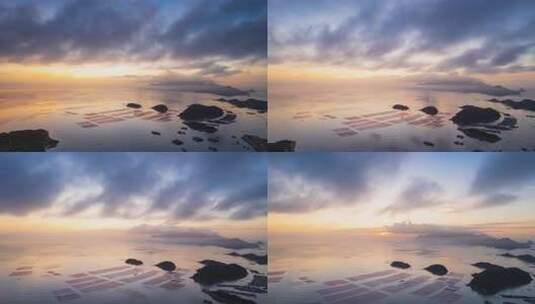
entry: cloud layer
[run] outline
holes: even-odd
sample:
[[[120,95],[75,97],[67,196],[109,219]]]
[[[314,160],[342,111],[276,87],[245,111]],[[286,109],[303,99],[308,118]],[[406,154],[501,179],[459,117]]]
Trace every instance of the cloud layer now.
[[[516,201],[519,193],[532,185],[535,181],[535,162],[532,155],[519,153],[497,153],[489,155],[488,158],[478,170],[475,178],[470,188],[470,194],[480,199],[480,203],[477,207],[492,207],[506,205]]]
[[[206,65],[202,70],[207,74],[229,74],[228,67],[213,62],[225,60],[236,61],[253,61],[262,60],[267,57],[267,0],[217,0],[183,1],[171,7],[165,7],[165,1],[155,0],[90,0],[24,1],[18,0],[5,4],[0,4],[0,61],[21,63],[28,62],[40,62],[49,63],[64,62],[79,63],[128,61],[137,62],[153,62],[159,59],[177,60]]]
[[[210,230],[193,228],[161,226],[152,226],[144,225],[133,228],[130,231],[133,235],[138,236],[147,237],[152,240],[166,243],[203,246],[213,246],[231,249],[250,249],[259,247],[259,243],[252,243],[236,238],[226,238]]]
[[[506,1],[496,0],[363,0],[359,1],[343,0],[334,2],[321,0],[317,1],[298,0],[294,1],[274,0],[269,2],[270,10],[269,40],[270,56],[273,62],[289,62],[302,61],[371,69],[403,69],[409,71],[447,71],[462,70],[481,73],[535,71],[535,65],[532,59],[527,58],[535,53],[535,38],[532,34],[535,30],[535,3],[531,1],[517,0]]]
[[[395,202],[382,210],[383,213],[388,213],[392,214],[405,213],[409,212],[413,210],[432,207],[439,205],[443,202],[442,197],[444,193],[444,189],[436,182],[421,178],[416,178],[411,180],[404,190],[397,197]]]
[[[53,211],[61,216],[72,216],[97,208],[100,217],[134,218],[155,217],[171,220],[201,220],[215,218],[227,218],[239,220],[265,216],[267,207],[267,162],[264,155],[232,154],[220,153],[216,154],[169,154],[117,153],[71,154],[64,153],[51,155],[31,154],[12,154],[0,156],[0,179],[6,181],[0,184],[0,214],[24,215],[39,211]]]
[[[388,176],[393,176],[399,169],[403,156],[399,154],[365,153],[354,154],[350,153],[302,153],[298,155],[270,155],[269,176],[269,211],[283,213],[295,213],[315,211],[324,208],[350,206],[359,203],[377,189],[377,182],[388,180]]]
[[[529,248],[534,244],[531,242],[520,242],[507,238],[496,238],[480,232],[478,231],[465,228],[434,225],[423,224],[397,223],[390,226],[385,227],[388,232],[398,234],[405,234],[415,236],[419,240],[431,244],[444,244],[464,246],[479,246],[509,250],[524,248]]]

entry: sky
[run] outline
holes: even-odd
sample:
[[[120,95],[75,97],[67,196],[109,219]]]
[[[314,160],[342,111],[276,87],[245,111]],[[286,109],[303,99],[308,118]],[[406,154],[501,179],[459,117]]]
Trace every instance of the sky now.
[[[160,0],[119,0],[115,1],[99,0],[13,0],[0,3],[0,82],[38,82],[53,83],[59,80],[100,81],[132,82],[133,80],[151,82],[152,78],[208,80],[226,85],[265,86],[267,49],[267,0],[186,0],[182,1]]]
[[[525,229],[524,233],[535,235],[535,206],[533,200],[535,196],[535,156],[530,154],[512,153],[301,153],[297,155],[271,155],[269,161],[269,232],[327,231],[351,229],[380,229],[400,223],[429,224],[451,227],[502,227],[506,230],[513,227]]]
[[[33,233],[49,232],[54,233],[105,230],[126,231],[143,227],[142,231],[163,234],[179,233],[193,229],[203,229],[233,235],[249,230],[265,236],[267,189],[267,160],[263,154],[201,153],[73,153],[35,154],[3,153],[0,157],[0,221],[0,234]]]
[[[504,84],[515,84],[529,85],[535,78],[535,2],[522,0],[503,1],[499,0],[364,0],[356,1],[298,0],[294,1],[272,0],[269,4],[269,39],[270,78],[275,80],[318,79],[339,79],[404,77],[418,75],[459,76],[475,78],[495,85]]]

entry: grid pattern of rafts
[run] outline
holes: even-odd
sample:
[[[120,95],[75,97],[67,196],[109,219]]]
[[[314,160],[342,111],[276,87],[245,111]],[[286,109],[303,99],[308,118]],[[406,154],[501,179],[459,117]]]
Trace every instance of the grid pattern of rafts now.
[[[153,286],[162,288],[168,290],[174,290],[179,289],[185,286],[181,277],[181,273],[163,273],[159,270],[143,270],[128,266],[119,266],[108,268],[95,270],[84,273],[71,274],[69,279],[64,282],[70,287],[53,291],[53,294],[59,302],[65,302],[80,298],[83,293],[103,292],[132,283],[141,282],[147,286]]]
[[[431,128],[440,128],[444,126],[452,113],[442,113],[432,116],[419,112],[401,112],[397,110],[384,111],[345,117],[341,122],[342,126],[332,130],[338,137],[347,137],[355,135],[362,131],[375,130],[390,127],[399,124],[405,123],[412,126]],[[310,111],[296,112],[292,119],[303,120],[318,116]],[[328,114],[320,114],[318,119],[325,120],[335,120],[339,117]]]
[[[462,281],[462,274],[451,273],[444,277],[441,277],[433,280],[430,275],[416,275],[391,269],[387,270],[358,275],[342,279],[331,280],[323,283],[324,287],[317,290],[324,302],[329,304],[372,303],[380,301],[402,291],[411,291],[410,294],[430,299],[434,303],[454,303],[461,300],[462,296],[457,291],[461,288],[456,285]]]
[[[180,112],[176,110],[169,110],[165,113],[161,113],[150,110],[149,111],[137,110],[127,108],[125,109],[120,109],[110,110],[92,113],[87,113],[83,115],[84,121],[76,123],[83,128],[92,128],[97,127],[102,124],[105,124],[121,122],[130,119],[141,119],[149,121],[168,122],[172,121],[172,118]]]

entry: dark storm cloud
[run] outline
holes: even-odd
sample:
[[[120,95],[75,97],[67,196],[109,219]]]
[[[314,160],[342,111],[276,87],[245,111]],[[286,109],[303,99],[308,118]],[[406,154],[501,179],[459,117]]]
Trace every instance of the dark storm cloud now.
[[[48,162],[42,162],[42,157],[38,155],[33,155],[29,154],[23,158],[18,155],[5,153],[0,158],[0,199],[0,212],[17,215],[22,215],[35,210],[46,208],[50,202],[56,199],[63,187],[64,174],[55,169],[60,165],[55,157],[50,157]]]
[[[199,154],[118,154],[97,153],[89,154],[39,155],[34,154],[0,156],[0,164],[4,180],[10,180],[0,185],[0,212],[23,215],[35,210],[43,210],[58,202],[59,198],[70,188],[86,188],[94,186],[100,190],[95,193],[72,198],[62,206],[64,215],[74,215],[98,204],[103,204],[102,216],[119,217],[149,216],[158,213],[165,213],[169,219],[202,219],[219,217],[237,219],[248,219],[265,215],[267,198],[266,161],[263,155],[231,154],[222,153],[217,155]],[[149,204],[139,211],[133,203],[141,198]]]
[[[231,0],[185,1],[181,4],[185,6],[168,21],[164,22],[170,13],[158,0],[120,0],[116,1],[100,0],[58,0],[48,5],[35,1],[19,1],[8,4],[0,4],[0,60],[14,62],[34,61],[49,62],[58,62],[62,61],[77,62],[111,61],[118,59],[141,61],[149,61],[166,57],[199,60],[207,58],[242,60],[256,60],[266,58],[267,50],[267,7],[266,0]],[[221,72],[212,67],[211,73]]]
[[[470,194],[480,198],[480,203],[477,207],[491,207],[509,204],[517,200],[516,194],[533,185],[535,181],[535,157],[529,154],[515,153],[498,153],[488,156],[483,164],[479,169],[474,180],[471,185]]]
[[[296,213],[307,212],[332,207],[349,206],[360,202],[369,195],[377,186],[378,182],[395,176],[399,169],[403,155],[395,154],[369,153],[359,153],[355,154],[347,153],[302,153],[298,155],[270,155],[269,176],[269,211],[284,213]],[[385,186],[388,183],[380,183]]]
[[[533,53],[535,46],[535,2],[522,0],[467,0],[405,0],[315,1],[298,0],[294,1],[274,0],[270,5],[270,26],[269,43],[272,56],[276,61],[311,60],[348,66],[366,64],[367,67],[382,68],[399,68],[435,70],[445,71],[460,68],[481,72],[495,72],[501,70],[524,71],[535,67],[520,62],[519,58],[524,55]],[[437,65],[429,65],[418,60],[417,55],[429,53],[444,57]],[[299,25],[294,21],[302,15],[306,16]]]
[[[229,58],[240,58],[251,56],[262,58],[267,58],[267,5],[266,0],[241,0],[219,1],[214,5],[214,0],[200,0],[195,7],[180,19],[174,22],[162,37],[162,42],[171,49],[173,54],[178,57],[217,56],[223,54]]]
[[[409,212],[417,209],[433,207],[441,204],[442,200],[441,196],[445,190],[437,183],[423,178],[415,178],[408,184],[404,190],[400,193],[395,202],[382,210],[383,213],[395,214]]]

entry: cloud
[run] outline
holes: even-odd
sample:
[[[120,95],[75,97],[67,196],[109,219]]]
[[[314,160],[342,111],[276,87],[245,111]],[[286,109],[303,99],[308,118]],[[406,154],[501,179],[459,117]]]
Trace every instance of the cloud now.
[[[397,223],[385,227],[388,232],[399,234],[405,234],[415,236],[417,240],[431,244],[439,245],[443,244],[463,246],[480,246],[508,250],[524,248],[530,248],[533,244],[529,242],[524,243],[515,241],[509,238],[496,238],[480,232],[476,230],[460,227],[455,227],[423,224],[401,223]]]
[[[436,182],[420,178],[414,178],[407,186],[396,199],[395,203],[392,204],[382,210],[382,213],[396,214],[409,212],[413,210],[431,207],[439,205],[442,203],[442,196],[444,189]]]
[[[506,205],[516,201],[519,198],[515,195],[511,194],[496,193],[488,196],[484,198],[483,199],[478,205],[475,206],[479,207],[489,207]]]
[[[227,238],[220,235],[213,231],[205,229],[183,227],[163,226],[156,226],[143,225],[132,228],[129,232],[136,236],[150,237],[153,240],[160,242],[185,245],[210,246],[222,247],[222,248],[239,250],[240,249],[251,249],[260,247],[258,243],[252,243],[236,238]]]
[[[270,60],[289,62],[309,62],[358,67],[368,69],[400,69],[441,72],[459,70],[486,73],[493,73],[501,71],[523,71],[535,68],[525,57],[532,55],[535,47],[535,39],[532,34],[535,29],[535,2],[519,0],[506,1],[496,0],[453,1],[447,0],[363,0],[359,1],[343,0],[337,2],[296,0],[297,1],[272,0],[269,4],[270,13],[269,34]]]
[[[485,94],[485,95],[501,97],[506,96],[518,96],[522,94],[524,90],[520,89],[518,90],[514,90],[498,85],[491,85],[472,77],[450,76],[428,76],[424,77],[418,77],[413,80],[417,83],[413,88],[436,91]]]
[[[172,59],[186,62],[212,60],[256,61],[267,59],[267,0],[220,0],[184,1],[170,8],[157,1],[131,0],[108,1],[104,0],[63,0],[51,2],[27,1],[17,1],[12,4],[0,4],[0,60],[19,63],[30,62],[54,63],[59,62],[84,63],[91,62],[114,62],[118,60],[128,60],[136,62],[153,62],[159,59]],[[212,74],[226,72],[221,66],[210,66],[206,73]]]
[[[0,156],[0,176],[7,182],[0,184],[0,212],[6,214],[25,215],[35,211],[43,211],[59,209],[62,216],[76,215],[95,207],[99,208],[101,217],[131,218],[154,217],[162,216],[169,220],[199,220],[215,218],[226,218],[242,220],[266,216],[267,194],[267,161],[263,155],[232,154],[220,153],[216,155],[200,154],[174,154],[116,153],[72,154],[67,153],[58,155],[21,154]]]
[[[0,179],[3,181],[0,184],[0,212],[17,215],[22,215],[48,206],[49,202],[57,198],[58,194],[63,187],[63,181],[65,177],[61,172],[57,172],[56,169],[60,165],[56,157],[50,157],[49,162],[41,162],[42,158],[37,155],[28,154],[23,161],[20,156],[13,154],[5,154],[0,157]]]
[[[478,170],[474,179],[470,187],[469,194],[481,200],[477,207],[494,207],[509,204],[517,200],[517,193],[531,186],[535,180],[535,163],[532,156],[528,154],[512,153],[496,153],[488,156]]]
[[[298,155],[286,154],[279,154],[270,155],[269,170],[269,212],[286,213],[300,213],[309,212],[326,208],[350,206],[358,203],[370,195],[376,187],[378,181],[387,180],[394,177],[399,169],[403,156],[398,154],[364,153],[353,154],[349,153],[302,153]]]
[[[149,85],[151,89],[164,90],[183,92],[204,93],[227,97],[240,96],[249,96],[250,93],[234,87],[228,86],[222,86],[211,80],[205,79],[202,77],[186,77],[174,74],[173,75],[169,75],[151,78]]]
[[[203,56],[210,57],[223,55],[228,58],[241,58],[251,56],[258,58],[267,58],[267,0],[250,0],[246,1],[238,0],[220,1],[214,5],[214,0],[202,0],[180,19],[175,21],[162,36],[162,43],[172,51],[172,55],[179,57],[192,57]]]

